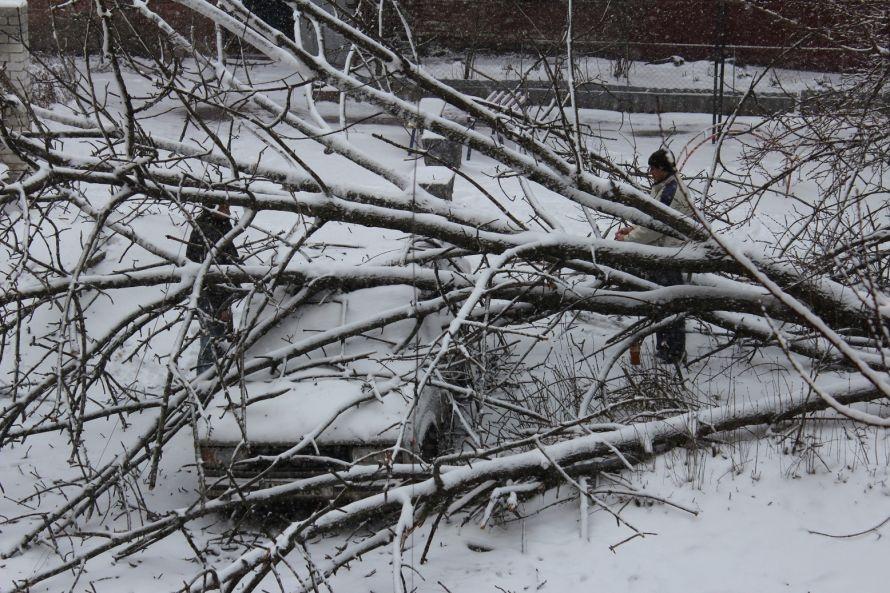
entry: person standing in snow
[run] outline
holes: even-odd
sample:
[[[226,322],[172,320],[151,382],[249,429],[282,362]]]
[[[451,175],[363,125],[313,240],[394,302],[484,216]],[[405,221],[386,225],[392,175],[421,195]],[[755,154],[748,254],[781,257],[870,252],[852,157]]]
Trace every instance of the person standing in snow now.
[[[198,299],[199,322],[201,327],[200,348],[196,370],[198,376],[212,366],[219,354],[219,342],[226,336],[232,334],[232,315],[231,306],[233,299],[231,290],[221,285],[204,285]],[[193,223],[194,228],[189,238],[186,256],[189,260],[202,263],[220,239],[233,229],[229,205],[224,203],[215,210],[203,210]],[[215,254],[214,263],[222,265],[239,263],[239,254],[234,244],[230,242]]]
[[[688,216],[692,216],[693,212],[688,191],[678,173],[672,153],[660,148],[648,158],[648,172],[653,182],[650,195],[654,199]],[[681,320],[656,334],[656,359],[663,363],[679,363],[685,358],[685,322]],[[673,246],[682,244],[682,241],[642,226],[620,228],[614,237],[619,241],[626,241],[657,246]],[[671,286],[683,284],[682,274],[679,270],[659,269],[647,273],[648,279],[663,286]]]

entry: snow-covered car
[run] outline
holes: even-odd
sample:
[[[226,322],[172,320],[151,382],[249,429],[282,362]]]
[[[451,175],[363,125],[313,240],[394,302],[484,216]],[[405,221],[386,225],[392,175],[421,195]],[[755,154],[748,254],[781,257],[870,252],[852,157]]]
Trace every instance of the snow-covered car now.
[[[448,320],[437,314],[427,316],[420,323],[410,318],[324,345],[267,370],[247,376],[242,385],[215,393],[205,408],[199,429],[198,444],[207,494],[214,495],[237,485],[249,489],[262,488],[312,476],[352,463],[410,462],[434,457],[441,452],[443,393],[430,385],[415,395],[417,371],[422,362],[416,346],[433,342]],[[383,312],[407,306],[419,297],[415,288],[404,284],[361,289],[349,292],[327,291],[317,295],[281,322],[246,353],[246,360],[311,340],[323,333],[373,318]],[[313,498],[330,497],[343,491],[342,487],[312,494]],[[389,457],[398,438],[403,450],[395,460]],[[343,493],[351,497],[361,496],[360,490]]]

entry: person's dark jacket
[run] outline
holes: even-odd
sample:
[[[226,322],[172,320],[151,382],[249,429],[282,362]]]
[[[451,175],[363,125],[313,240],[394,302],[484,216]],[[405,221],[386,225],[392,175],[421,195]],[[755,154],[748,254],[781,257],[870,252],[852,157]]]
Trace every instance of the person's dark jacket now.
[[[233,224],[228,217],[214,211],[204,211],[194,220],[194,228],[189,238],[186,254],[187,259],[197,262],[203,262],[214,246],[224,236],[233,229]],[[205,313],[216,318],[230,306],[232,299],[232,291],[221,285],[213,285],[204,287],[199,298],[198,307]],[[240,263],[238,251],[232,241],[216,253],[215,263],[223,265]]]

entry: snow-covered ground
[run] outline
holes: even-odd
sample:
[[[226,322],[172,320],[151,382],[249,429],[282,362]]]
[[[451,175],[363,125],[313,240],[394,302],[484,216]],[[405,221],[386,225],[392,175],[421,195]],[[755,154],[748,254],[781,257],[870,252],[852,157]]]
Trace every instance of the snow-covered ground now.
[[[882,567],[887,556],[890,509],[890,434],[885,430],[856,426],[827,416],[810,421],[800,435],[737,434],[728,442],[692,450],[681,449],[657,458],[649,467],[624,475],[624,479],[654,496],[652,506],[627,504],[620,521],[598,505],[589,506],[589,539],[582,540],[578,494],[565,486],[520,504],[515,513],[500,509],[483,530],[478,513],[465,525],[459,515],[436,530],[426,564],[420,564],[431,522],[407,537],[403,572],[409,591],[454,593],[543,591],[736,592],[884,592],[888,588]],[[221,567],[237,557],[240,549],[220,537],[233,523],[221,515],[196,522],[188,530],[198,553],[181,532],[120,562],[107,554],[34,588],[34,593],[65,591],[153,593],[178,589],[207,563]],[[64,499],[58,488],[78,473],[68,462],[67,434],[62,431],[29,438],[25,444],[8,448],[0,459],[0,543],[5,549],[38,520],[41,509],[54,507]],[[683,162],[683,172],[691,179],[708,169],[715,148],[703,139],[711,116],[699,114],[650,115],[584,111],[581,122],[597,132],[601,149],[618,162],[641,160],[666,141]],[[686,373],[694,392],[714,402],[747,401],[805,389],[777,350],[766,349],[742,367],[725,353],[694,363]],[[127,496],[142,496],[154,512],[190,506],[198,499],[191,435],[184,431],[165,449],[158,488],[150,492],[143,482],[135,482]],[[794,178],[785,195],[758,203],[754,218],[731,232],[741,242],[758,240],[777,230],[793,229],[797,200],[817,194],[814,181]],[[343,593],[392,591],[392,567],[388,546],[370,553],[319,588]],[[152,420],[150,411],[124,423],[117,417],[92,423],[84,439],[94,466],[118,452]],[[403,127],[372,124],[352,127],[350,140],[407,173],[417,164],[399,149],[376,139],[375,134],[406,146],[409,134]],[[113,361],[121,377],[128,377],[149,394],[157,393],[172,335],[162,331],[152,342],[151,355]],[[348,259],[350,240],[363,245],[369,239],[364,228],[332,223],[308,243],[309,256],[334,262]],[[19,556],[0,561],[0,589],[60,562],[49,546],[38,545]],[[475,153],[462,170],[485,188],[522,211],[516,179],[499,179],[496,163]],[[299,142],[301,159],[322,173],[374,184],[382,182],[342,159],[328,155],[314,142]],[[587,354],[630,320],[588,315],[570,333],[584,339]],[[137,288],[96,308],[88,321],[98,327],[158,294]],[[571,231],[589,233],[584,214],[542,188],[536,188],[540,202]],[[157,211],[138,222],[156,238],[185,236],[184,217]],[[141,519],[125,508],[102,506],[84,531],[132,527]],[[454,204],[483,213],[497,211],[468,181],[457,179]],[[155,132],[178,137],[183,114],[158,106]],[[280,164],[278,155],[263,152],[253,136],[238,132],[237,155],[262,155],[263,163]],[[690,82],[710,87],[705,63],[657,67],[665,71],[688,74]],[[715,344],[690,326],[690,360],[694,360]],[[274,234],[289,223],[270,213],[258,217],[257,225]],[[723,162],[738,162],[743,145],[730,140],[723,148]],[[631,69],[631,84],[654,85],[642,64]],[[311,550],[316,562],[332,551],[334,541],[316,541]],[[74,245],[90,225],[72,218],[68,232]],[[392,252],[405,236],[390,231],[378,239]],[[790,75],[781,84],[808,86],[817,79]],[[623,507],[622,496],[604,492],[600,496],[615,509]],[[134,247],[124,256],[138,266],[147,255]],[[293,575],[280,574],[286,592],[297,587]],[[735,220],[747,219],[751,206],[728,213]],[[427,64],[439,76],[449,76],[446,65]],[[248,523],[246,533],[262,537],[262,526]],[[605,490],[622,488],[602,479],[595,487]],[[56,543],[63,549],[79,545],[74,538]],[[296,569],[306,566],[299,552],[291,560]],[[579,368],[578,376],[589,382],[590,369]],[[654,499],[667,499],[687,509],[678,509]],[[52,324],[53,318],[37,318],[34,324]],[[270,578],[264,590],[280,590]],[[175,250],[180,243],[170,238],[166,246]],[[98,75],[97,86],[111,77]],[[803,449],[791,450],[796,438]],[[114,256],[104,265],[119,265]]]
[[[572,488],[566,486],[519,505],[516,514],[502,509],[482,530],[478,514],[464,526],[461,515],[437,528],[425,565],[419,563],[429,536],[429,524],[408,536],[403,557],[408,591],[431,592],[563,591],[580,593],[595,588],[607,591],[737,593],[752,591],[830,593],[851,590],[867,593],[887,591],[882,567],[888,551],[886,518],[890,517],[890,444],[885,431],[829,421],[813,421],[803,441],[811,447],[792,453],[774,437],[763,439],[761,433],[729,444],[670,453],[643,470],[623,477],[652,496],[667,499],[698,514],[656,502],[651,506],[620,503],[620,497],[599,495],[621,511],[622,523],[594,504],[589,508],[589,540],[581,539],[579,500]],[[109,554],[93,560],[81,576],[70,572],[32,590],[36,592],[81,591],[144,593],[175,590],[199,571],[201,563],[183,535],[178,533],[149,549],[117,562]],[[4,495],[0,508],[3,517],[18,515],[26,508],[59,501],[53,493],[36,496],[36,489],[68,476],[64,438],[54,435],[32,440],[4,455],[1,466]],[[187,506],[195,502],[196,475],[189,465],[194,462],[188,436],[183,434],[168,448],[158,490],[142,492],[155,512]],[[391,554],[387,546],[368,554],[329,581],[330,590],[343,593],[392,591]],[[226,517],[215,517],[192,524],[189,533],[209,563],[224,565],[237,558],[237,548],[220,537],[234,523]],[[0,562],[5,581],[27,577],[60,561],[47,547],[37,546],[23,555]],[[96,462],[134,429],[124,430],[115,420],[100,423],[91,439]],[[28,521],[0,526],[0,542],[12,542]],[[334,541],[314,543],[313,559],[321,563]],[[596,486],[604,490],[623,488],[602,479]],[[286,588],[298,586],[292,576],[282,575]],[[747,384],[754,390],[763,387],[755,378]],[[259,530],[258,524],[246,523],[246,531]],[[28,495],[35,495],[21,505],[14,502]],[[124,528],[125,516],[113,522]],[[306,568],[298,556],[294,565]]]
[[[660,458],[651,472],[632,478],[652,494],[694,509],[698,516],[657,503],[650,507],[629,505],[620,516],[643,536],[601,509],[591,508],[588,542],[580,538],[580,513],[577,495],[568,487],[519,508],[522,518],[507,516],[504,523],[481,530],[477,523],[440,527],[426,564],[417,566],[417,575],[405,577],[420,592],[542,591],[581,592],[593,590],[680,593],[798,592],[825,593],[852,590],[874,593],[887,590],[879,565],[889,549],[884,537],[890,525],[857,537],[838,539],[816,534],[847,535],[873,527],[890,517],[890,491],[886,451],[876,465],[854,463],[852,471],[828,454],[827,467],[820,464],[812,475],[803,470],[796,455],[784,455],[769,443],[741,443],[711,457],[710,451],[676,453]],[[389,591],[387,553],[379,552],[333,583],[335,591]],[[426,531],[412,535],[406,558],[418,560],[426,541]],[[699,475],[690,480],[690,464]],[[366,577],[376,567],[378,574]]]
[[[656,64],[639,61],[628,62],[619,76],[615,76],[615,60],[580,55],[576,60],[575,81],[580,82],[596,82],[601,84],[666,89],[686,89],[713,90],[714,65],[712,61],[686,61],[679,59],[675,62]],[[518,54],[510,55],[482,55],[473,57],[469,79],[490,80],[549,80],[548,70],[534,56]],[[759,80],[757,88],[759,92],[797,92],[822,88],[827,84],[836,83],[839,79],[838,74],[779,68],[773,68]],[[438,78],[447,79],[464,79],[466,70],[466,56],[425,57],[422,62],[425,69]],[[756,65],[738,66],[730,60],[725,67],[724,77],[725,91],[744,91],[767,69]],[[561,61],[562,78],[566,79],[565,59]],[[552,58],[549,71],[554,72],[557,65]]]

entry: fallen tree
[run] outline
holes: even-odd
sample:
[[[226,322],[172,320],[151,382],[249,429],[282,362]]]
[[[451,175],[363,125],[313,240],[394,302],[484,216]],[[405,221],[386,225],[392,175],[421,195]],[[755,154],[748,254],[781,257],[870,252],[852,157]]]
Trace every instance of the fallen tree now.
[[[438,81],[396,46],[307,0],[287,2],[320,36],[334,30],[349,42],[354,59],[342,68],[259,19],[237,1],[176,0],[219,30],[217,52],[202,51],[143,2],[111,7],[98,3],[105,73],[90,60],[70,64],[69,78],[59,80],[76,98],[67,108],[37,108],[21,93],[5,97],[30,111],[32,132],[3,129],[3,139],[31,168],[29,174],[0,186],[5,281],[0,298],[7,377],[13,397],[0,408],[0,443],[5,447],[58,429],[68,434],[71,462],[83,476],[59,489],[65,500],[36,519],[3,555],[66,536],[83,540],[70,558],[11,587],[22,591],[112,550],[122,557],[162,540],[201,516],[346,484],[378,485],[379,492],[351,504],[342,501],[282,530],[274,541],[248,550],[231,566],[208,566],[187,587],[193,590],[252,591],[310,536],[371,518],[384,518],[372,535],[313,570],[325,576],[372,547],[393,544],[394,579],[399,580],[402,536],[434,514],[510,492],[528,494],[565,482],[591,496],[579,480],[607,468],[620,469],[655,453],[738,427],[776,423],[827,406],[854,420],[884,426],[888,421],[849,405],[890,396],[886,230],[867,199],[887,194],[872,153],[888,154],[873,112],[887,67],[886,47],[859,47],[869,60],[854,112],[870,114],[861,129],[848,112],[840,123],[825,112],[809,123],[786,115],[767,123],[798,159],[760,179],[746,174],[728,183],[720,169],[723,143],[757,138],[721,130],[711,168],[703,174],[704,196],[723,182],[740,202],[770,195],[778,181],[801,171],[831,177],[820,194],[798,198],[811,207],[799,233],[764,244],[732,242],[704,209],[689,218],[652,199],[637,180],[636,171],[592,150],[571,98],[547,111],[507,108],[459,92]],[[471,450],[413,464],[353,465],[275,488],[229,493],[158,517],[145,507],[142,527],[103,534],[79,532],[98,501],[145,473],[154,487],[165,448],[180,432],[194,426],[212,394],[241,386],[246,378],[295,361],[302,372],[333,366],[345,374],[355,361],[325,352],[350,337],[442,313],[449,318],[437,339],[415,348],[416,369],[395,382],[420,394],[428,383],[508,412],[510,419]],[[647,317],[605,344],[613,365],[628,346],[674,314],[730,331],[725,344],[755,338],[755,348],[780,347],[809,388],[805,396],[789,392],[777,401],[679,410],[655,409],[655,420],[623,423],[608,415],[609,367],[583,387],[581,401],[561,402],[570,416],[544,414],[530,403],[497,398],[523,371],[521,345],[503,336],[542,339],[560,319],[584,313]],[[417,183],[418,160],[394,165],[392,139],[382,139],[370,149],[350,135],[346,101],[362,100],[409,128],[428,130],[497,162],[499,183],[516,183],[516,195],[497,196],[472,179],[473,202],[448,202]],[[308,302],[371,287],[408,284],[418,291],[413,301],[263,353],[251,349]],[[191,377],[190,326],[200,315],[201,286],[230,286],[249,302],[230,347],[210,371]],[[237,242],[244,254],[242,263],[190,262],[180,252],[185,239],[158,234],[152,223],[160,215],[187,229],[200,211],[224,203],[244,209],[216,250]],[[153,418],[111,461],[91,462],[82,436],[98,419],[135,416],[150,410]],[[339,261],[312,240],[327,225],[404,235],[361,261]],[[158,355],[163,373],[160,391],[149,398],[111,362],[127,348],[129,360]],[[226,56],[225,38],[253,47],[282,68],[273,82],[252,81],[249,68]],[[682,241],[680,247],[649,247],[602,238],[620,221],[645,226]],[[167,38],[166,55],[131,56],[122,38],[139,23],[149,23]],[[337,122],[321,117],[311,89],[324,83],[340,94]],[[502,377],[486,377],[484,356],[494,342],[509,362]],[[482,369],[462,385],[449,381],[442,371],[453,360]],[[688,273],[683,286],[661,287],[646,273],[667,268]],[[421,109],[415,96],[435,96],[462,116],[447,116]],[[126,313],[103,324],[101,303],[134,299]],[[809,376],[830,362],[845,379],[829,385]],[[176,335],[162,358],[151,342],[165,330]],[[157,121],[170,109],[181,115],[181,130]],[[564,212],[545,212],[535,192],[557,201]],[[832,229],[831,248],[814,238],[813,228]],[[853,172],[823,169],[837,155]],[[566,224],[574,214],[591,222],[587,229]],[[817,128],[824,141],[815,148],[806,132]],[[530,423],[532,434],[522,436],[513,424]],[[473,270],[453,265],[459,257],[473,262]],[[767,155],[772,145],[765,141],[754,154]],[[858,142],[834,142],[862,132]],[[239,148],[250,137],[255,153]]]

